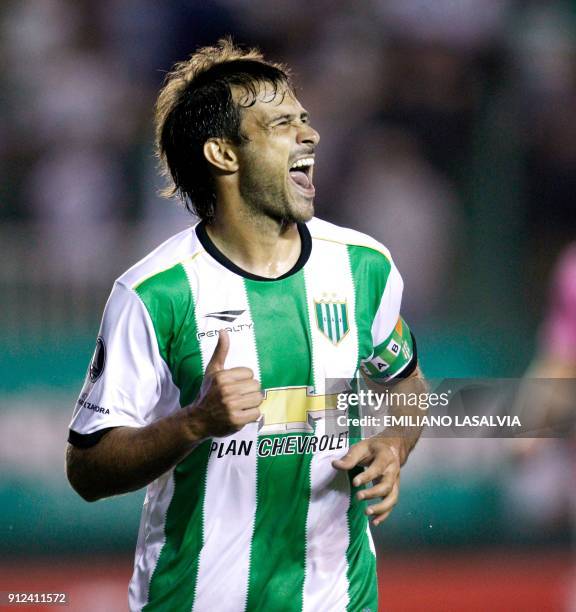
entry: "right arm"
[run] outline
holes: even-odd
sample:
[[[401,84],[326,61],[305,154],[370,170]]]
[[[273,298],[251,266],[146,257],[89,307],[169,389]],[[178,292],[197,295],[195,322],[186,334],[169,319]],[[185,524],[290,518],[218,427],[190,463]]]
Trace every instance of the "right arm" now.
[[[101,498],[136,490],[150,483],[185,458],[201,441],[213,436],[225,436],[240,430],[243,426],[260,418],[259,406],[263,399],[258,381],[254,380],[252,369],[240,367],[223,369],[230,342],[227,332],[221,332],[215,351],[206,369],[205,377],[197,401],[175,413],[144,427],[116,427],[105,434],[96,445],[88,448],[81,448],[68,444],[66,458],[67,476],[73,488],[87,501],[94,501]]]
[[[179,413],[163,418],[155,423],[142,428],[126,427],[118,427],[111,430],[94,446],[87,448],[80,448],[68,443],[66,455],[66,467],[68,480],[77,493],[87,501],[95,501],[101,498],[138,489],[146,485],[185,458],[202,438],[190,427],[187,411],[183,410]]]

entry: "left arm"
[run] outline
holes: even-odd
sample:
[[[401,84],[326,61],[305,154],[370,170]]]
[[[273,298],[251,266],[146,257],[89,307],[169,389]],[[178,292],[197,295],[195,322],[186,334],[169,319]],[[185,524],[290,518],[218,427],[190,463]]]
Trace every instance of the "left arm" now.
[[[380,392],[393,385],[394,391],[405,395],[426,392],[427,388],[418,365],[416,340],[400,314],[403,283],[400,273],[389,256],[385,254],[385,261],[372,261],[370,287],[380,287],[375,295],[368,294],[367,299],[373,298],[374,317],[371,324],[372,353],[361,360],[360,369],[368,386]],[[387,518],[398,499],[400,470],[420,436],[420,428],[389,428],[351,446],[345,456],[333,462],[333,467],[340,470],[349,470],[359,466],[365,467],[364,471],[356,475],[352,483],[354,487],[369,485],[356,492],[357,499],[363,500],[382,499],[366,508],[365,513],[372,518],[373,525],[378,525]],[[406,405],[390,407],[390,412],[396,416],[422,414],[421,409],[417,406]]]
[[[353,486],[369,485],[356,494],[359,500],[368,500],[383,498],[379,502],[366,507],[366,514],[372,518],[373,525],[377,526],[387,518],[398,501],[399,492],[400,468],[404,464],[420,436],[421,427],[409,427],[386,431],[361,441],[352,446],[344,457],[332,463],[335,468],[341,470],[349,470],[359,465],[365,467],[363,473],[357,475],[353,481]],[[419,394],[427,392],[427,387],[419,367],[416,367],[412,374],[394,385],[394,392],[406,394]],[[392,412],[396,415],[422,415],[422,409],[417,406],[406,406],[395,406]],[[377,384],[369,381],[370,386]]]

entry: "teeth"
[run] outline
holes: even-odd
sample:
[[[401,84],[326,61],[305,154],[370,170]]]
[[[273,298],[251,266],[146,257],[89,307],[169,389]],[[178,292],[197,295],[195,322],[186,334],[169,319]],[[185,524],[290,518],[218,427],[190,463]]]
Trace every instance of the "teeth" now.
[[[314,158],[309,157],[311,158],[304,158],[297,161],[290,167],[291,171],[293,169],[302,168],[306,168],[310,167],[314,165]]]

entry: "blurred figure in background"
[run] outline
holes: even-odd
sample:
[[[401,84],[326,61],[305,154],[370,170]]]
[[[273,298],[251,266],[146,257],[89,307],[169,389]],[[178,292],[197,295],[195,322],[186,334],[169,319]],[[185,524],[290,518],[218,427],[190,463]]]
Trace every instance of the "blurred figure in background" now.
[[[537,378],[576,378],[576,243],[572,243],[562,254],[557,264],[551,286],[549,309],[541,331],[539,351],[529,372],[530,376]],[[560,398],[558,401],[551,399],[549,403],[552,409],[555,406],[561,407],[564,402]],[[569,398],[571,406],[575,398]]]
[[[537,430],[557,430],[562,437],[567,426],[573,428],[576,418],[576,396],[573,391],[576,378],[576,243],[572,243],[565,249],[556,265],[550,287],[547,312],[539,335],[538,350],[527,372],[525,388],[521,393],[519,405],[534,421]],[[515,477],[509,480],[507,490],[509,508],[519,520],[517,528],[530,531],[536,528],[541,533],[556,534],[562,524],[569,522],[572,527],[572,539],[576,537],[576,432],[574,428],[567,438],[544,437],[513,440],[512,446],[517,460],[513,472]],[[568,610],[576,611],[576,564],[569,596]],[[554,383],[549,379],[565,379],[568,384]]]

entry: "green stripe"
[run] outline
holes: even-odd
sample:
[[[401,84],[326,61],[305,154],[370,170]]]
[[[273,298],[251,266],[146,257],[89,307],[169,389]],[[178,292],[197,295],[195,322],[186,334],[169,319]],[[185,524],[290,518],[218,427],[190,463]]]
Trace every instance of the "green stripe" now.
[[[175,384],[179,388],[181,395],[181,405],[185,405],[194,399],[199,389],[203,375],[200,347],[196,339],[197,331],[193,299],[185,270],[180,263],[171,268],[145,280],[134,288],[144,303],[149,313],[155,330],[160,353],[168,366]]]
[[[324,332],[324,325],[323,320],[322,305],[318,303],[316,303],[316,312],[318,325],[320,329],[320,330]]]
[[[390,260],[381,253],[365,247],[348,246],[349,261],[355,289],[355,310],[354,315],[357,329],[359,350],[357,366],[372,353],[373,347],[371,328],[382,298],[391,269]],[[375,558],[371,551],[367,534],[367,518],[364,512],[367,503],[356,500],[355,494],[359,489],[352,486],[352,479],[363,470],[360,468],[349,473],[350,487],[350,504],[348,512],[349,543],[346,555],[348,564],[349,602],[347,610],[353,612],[367,608],[375,612],[378,608],[376,562]],[[350,429],[350,445],[360,440],[360,432]]]
[[[331,319],[330,306],[329,304],[325,304],[324,306],[326,317],[328,333],[330,340],[334,341],[335,337]]]
[[[306,554],[306,522],[311,491],[310,466],[313,454],[303,455],[284,455],[257,458],[257,505],[250,559],[250,568],[247,610],[295,612],[302,610]],[[255,336],[259,360],[262,388],[313,385],[311,354],[312,350],[303,271],[276,283],[245,280],[252,319],[255,323]]]
[[[148,602],[144,611],[190,610],[193,604],[200,553],[203,541],[202,513],[205,490],[205,480],[210,443],[205,441],[174,469],[174,493],[168,509],[164,528],[165,540],[149,586]],[[196,338],[197,329],[193,299],[186,274],[183,265],[179,264],[148,279],[135,288],[149,312],[154,326],[161,355],[168,365],[174,382],[180,391],[180,402],[182,406],[191,403],[199,391],[203,373],[200,348]]]
[[[357,329],[358,349],[358,368],[360,361],[369,357],[373,352],[372,331],[372,325],[379,307],[391,269],[390,260],[383,254],[370,248],[348,245],[348,255],[355,293],[355,310],[354,315]],[[351,427],[349,435],[350,445],[361,439],[361,431],[359,427]],[[354,418],[358,416],[357,407],[350,407],[350,417]]]
[[[373,612],[377,612],[378,608],[377,576],[376,559],[370,548],[368,537],[366,530],[367,518],[364,513],[366,503],[357,500],[354,494],[360,489],[352,486],[352,480],[362,469],[349,471],[351,501],[348,513],[349,543],[346,555],[348,564],[347,576],[349,585],[348,589],[349,601],[347,608],[347,612],[357,612],[366,608]]]
[[[338,307],[336,304],[332,304],[332,308],[334,320],[334,326],[335,334],[336,334],[335,338],[337,341],[341,338],[339,323]]]
[[[345,335],[348,330],[347,309],[346,305],[342,305],[341,307],[343,326],[343,335],[344,333]]]
[[[413,344],[410,329],[406,323],[402,318],[402,328],[401,333],[398,333],[395,327],[387,338],[374,349],[375,356],[379,356],[385,361],[391,365],[383,372],[376,371],[375,378],[393,376],[410,362],[413,356]],[[398,354],[395,354],[387,348],[392,339],[396,342],[400,348]]]
[[[167,513],[165,527],[165,541],[150,583],[148,601],[143,610],[147,612],[157,611],[161,612],[176,610],[191,610],[194,601],[199,564],[199,557],[203,542],[203,504],[205,492],[205,483],[210,444],[207,440],[174,469],[174,494]]]
[[[390,260],[382,253],[366,247],[348,246],[348,252],[355,290],[355,319],[358,330],[359,352],[359,358],[363,359],[368,357],[372,352],[373,348],[371,330],[372,325],[381,301],[389,276],[391,268]]]

